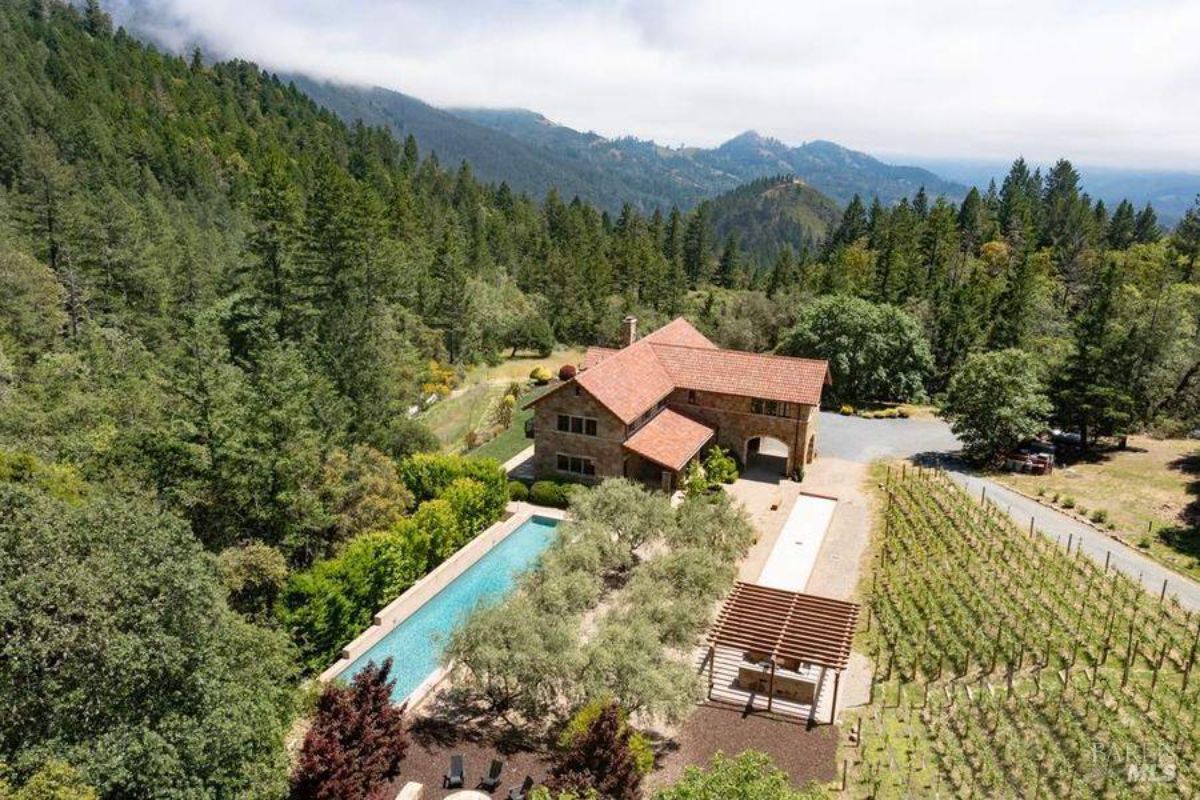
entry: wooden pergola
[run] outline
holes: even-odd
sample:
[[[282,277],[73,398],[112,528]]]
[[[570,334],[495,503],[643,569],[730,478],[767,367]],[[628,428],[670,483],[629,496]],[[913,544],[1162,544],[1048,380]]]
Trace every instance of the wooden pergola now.
[[[767,699],[769,711],[772,707],[776,669],[781,660],[815,666],[836,671],[830,721],[836,718],[837,698],[841,672],[848,666],[853,637],[860,611],[859,604],[738,581],[723,606],[710,632],[708,661],[710,690],[713,680],[713,665],[717,646],[744,651],[770,663],[770,686]]]

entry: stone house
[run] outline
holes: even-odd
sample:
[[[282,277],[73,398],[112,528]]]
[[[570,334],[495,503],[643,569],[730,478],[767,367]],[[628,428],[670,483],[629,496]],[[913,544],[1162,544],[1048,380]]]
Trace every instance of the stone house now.
[[[622,475],[673,492],[688,464],[713,443],[731,451],[746,466],[792,476],[815,457],[818,410],[824,386],[831,382],[826,361],[776,356],[720,349],[681,317],[639,340],[635,318],[626,318],[626,346],[620,349],[590,347],[576,377],[528,404],[533,407],[534,467],[537,476],[593,481]]]

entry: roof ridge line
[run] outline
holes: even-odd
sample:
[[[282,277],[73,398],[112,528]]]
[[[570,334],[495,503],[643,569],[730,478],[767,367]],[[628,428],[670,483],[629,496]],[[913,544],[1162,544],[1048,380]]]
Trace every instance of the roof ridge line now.
[[[654,347],[685,349],[708,353],[719,352],[753,356],[758,357],[791,361],[802,361],[817,364],[821,363],[828,364],[828,360],[824,359],[792,356],[774,353],[760,353],[719,347],[711,348],[689,345],[666,343],[659,343],[652,341],[647,343]]]

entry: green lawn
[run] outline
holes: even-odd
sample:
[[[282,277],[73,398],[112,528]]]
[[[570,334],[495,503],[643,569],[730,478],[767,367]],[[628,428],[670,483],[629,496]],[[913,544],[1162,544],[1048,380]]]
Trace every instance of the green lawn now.
[[[526,403],[540,396],[550,390],[553,386],[536,387],[521,397],[513,417],[513,423],[508,429],[495,438],[469,453],[471,457],[483,458],[487,457],[494,458],[503,463],[513,457],[532,444],[532,440],[525,438],[525,422],[533,416],[533,410],[520,408]]]
[[[453,395],[436,403],[418,417],[436,435],[445,452],[463,452],[467,434],[488,424],[488,415],[496,400],[502,396],[509,383],[516,380],[527,380],[531,370],[543,365],[555,373],[562,364],[581,364],[584,350],[576,348],[563,348],[555,351],[547,358],[526,357],[522,356],[508,360],[494,367],[480,365],[470,369]],[[490,442],[484,445],[490,449],[485,455],[498,457],[511,447],[517,447],[504,460],[524,448],[515,446],[523,439],[524,420],[529,414],[518,409],[514,417],[513,429],[520,427],[519,432],[507,431],[498,438],[507,441],[507,445]],[[522,403],[528,400],[526,396],[521,399]]]

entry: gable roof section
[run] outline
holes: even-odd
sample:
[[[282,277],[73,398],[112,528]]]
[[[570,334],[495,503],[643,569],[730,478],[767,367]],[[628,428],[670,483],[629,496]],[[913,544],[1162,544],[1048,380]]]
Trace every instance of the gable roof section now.
[[[624,443],[625,448],[673,471],[679,471],[716,433],[712,428],[669,409],[663,410]]]
[[[620,351],[613,348],[594,346],[589,346],[586,351],[583,361],[579,369],[586,370],[596,366],[611,356]]]
[[[671,392],[676,387],[655,356],[651,343],[641,340],[613,354],[594,367],[580,372],[574,380],[627,425]]]
[[[574,381],[627,425],[676,389],[690,389],[817,406],[824,386],[832,383],[826,361],[720,349],[681,317],[631,345],[619,350],[600,347],[588,347],[582,367]],[[556,393],[556,389],[524,405],[528,407]]]
[[[680,388],[760,398],[815,406],[819,405],[823,387],[830,383],[827,363],[823,361],[782,356],[758,354],[739,351],[656,344],[652,346],[655,356],[675,385]]]
[[[641,341],[647,341],[655,344],[684,346],[717,350],[718,346],[702,334],[683,317],[679,317],[662,327],[644,337]]]

